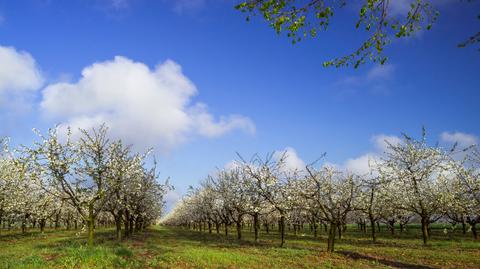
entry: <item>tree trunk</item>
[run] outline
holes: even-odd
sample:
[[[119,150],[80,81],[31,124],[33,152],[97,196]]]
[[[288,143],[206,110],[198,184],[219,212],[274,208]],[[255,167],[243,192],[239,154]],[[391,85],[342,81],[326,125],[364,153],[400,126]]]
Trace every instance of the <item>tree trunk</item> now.
[[[22,230],[22,234],[25,234],[26,232],[27,226],[27,222],[28,214],[25,214],[23,220],[22,219],[22,224],[21,228]]]
[[[56,231],[59,227],[60,214],[58,212],[55,216],[55,223],[54,227]]]
[[[394,227],[395,223],[395,219],[393,219],[389,221],[390,230],[392,235],[396,234],[395,233],[395,229]]]
[[[39,222],[40,228],[40,232],[43,234],[45,226],[46,226],[46,219],[41,219]]]
[[[134,232],[134,217],[132,216],[130,216],[129,225],[129,234],[133,234]]]
[[[462,221],[462,232],[465,236],[466,232],[466,225],[465,221]]]
[[[285,216],[282,214],[280,218],[280,222],[279,224],[281,225],[279,225],[281,236],[281,242],[280,247],[283,247],[285,240]]]
[[[471,224],[471,226],[472,234],[475,240],[479,239],[478,238],[476,227],[476,223],[475,223]]]
[[[428,226],[428,222],[427,217],[422,216],[421,221],[422,229],[423,243],[426,244],[427,244],[429,237]]]
[[[313,229],[315,239],[317,236],[318,238],[318,226],[316,222],[313,223]]]
[[[130,233],[129,235],[129,221],[130,215],[129,210],[125,209],[124,222],[124,237],[129,237]]]
[[[376,238],[375,225],[375,220],[372,218],[370,218],[371,231],[372,239],[373,242],[376,242]]]
[[[122,218],[120,214],[114,216],[115,220],[116,232],[116,238],[118,241],[122,240],[122,228],[121,230],[122,222]]]
[[[258,242],[259,234],[259,222],[258,213],[255,213],[253,216],[254,233],[255,238],[254,239],[255,242]]]
[[[225,235],[227,238],[228,234],[228,226],[229,225],[225,224]]]
[[[341,225],[338,225],[337,227],[338,231],[339,239],[342,239],[342,229]]]
[[[89,212],[87,224],[88,226],[88,246],[93,246],[94,242],[94,216],[93,211],[94,207],[92,202],[90,205],[89,203],[89,209],[88,207]]]
[[[236,223],[237,235],[237,239],[240,240],[242,239],[242,226],[240,221],[237,221]]]
[[[336,234],[337,224],[333,222],[331,222],[330,225],[328,240],[327,252],[333,252],[334,250],[334,243]]]

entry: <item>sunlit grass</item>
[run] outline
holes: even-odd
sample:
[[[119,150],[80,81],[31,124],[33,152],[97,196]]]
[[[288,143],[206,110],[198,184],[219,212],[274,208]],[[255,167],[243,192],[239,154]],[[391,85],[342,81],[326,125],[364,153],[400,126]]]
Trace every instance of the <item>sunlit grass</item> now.
[[[294,235],[288,234],[285,247],[280,248],[277,232],[262,233],[260,243],[253,243],[253,235],[248,229],[244,230],[244,240],[237,241],[233,232],[229,237],[213,234],[176,228],[156,227],[121,242],[116,241],[112,230],[103,230],[97,233],[96,244],[93,248],[87,247],[84,236],[78,236],[72,231],[48,231],[44,234],[34,232],[23,235],[16,233],[7,234],[3,233],[0,237],[0,268],[7,268],[386,268],[390,267],[433,268],[478,268],[480,264],[480,242],[476,242],[467,235],[463,235],[457,230],[454,235],[444,235],[440,226],[433,230],[433,238],[427,246],[423,246],[421,239],[416,234],[418,230],[411,228],[406,233],[392,235],[387,231],[381,232],[377,243],[373,244],[367,235],[357,231],[352,226],[342,239],[337,241],[336,252],[332,254],[326,253],[325,231],[317,238],[313,238],[308,231]]]

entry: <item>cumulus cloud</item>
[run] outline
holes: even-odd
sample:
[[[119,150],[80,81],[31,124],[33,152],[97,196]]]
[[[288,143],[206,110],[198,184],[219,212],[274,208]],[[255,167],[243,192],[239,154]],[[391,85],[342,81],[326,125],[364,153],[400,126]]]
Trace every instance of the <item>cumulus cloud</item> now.
[[[282,157],[286,158],[283,160],[285,161],[284,168],[287,171],[300,171],[304,170],[306,165],[304,161],[299,157],[295,149],[294,149],[290,147],[287,147],[283,150],[279,151],[275,151],[273,158],[277,160],[281,159]]]
[[[380,156],[376,153],[367,153],[356,158],[352,158],[348,159],[347,160],[342,167],[346,170],[353,173],[361,175],[364,175],[369,173],[371,168],[374,164],[380,160]]]
[[[33,57],[29,53],[22,51],[17,51],[15,48],[11,47],[0,46],[0,94],[28,92],[34,91],[40,88],[43,82],[43,77]]]
[[[401,143],[401,138],[397,136],[393,135],[390,135],[380,134],[378,135],[374,135],[371,139],[376,149],[381,153],[387,152],[389,144],[394,145]]]
[[[465,148],[473,145],[477,145],[478,143],[478,139],[479,138],[474,135],[460,132],[443,132],[440,136],[440,138],[442,142],[452,144],[457,143],[460,148]]]
[[[378,134],[371,137],[370,141],[373,145],[373,151],[369,152],[354,158],[350,158],[345,161],[342,165],[337,165],[341,168],[346,170],[357,174],[364,175],[370,173],[371,168],[377,163],[381,161],[381,157],[384,153],[388,151],[388,143],[395,145],[401,143],[401,138],[397,136],[391,135],[382,134]]]
[[[224,116],[217,120],[214,116],[209,113],[206,105],[202,103],[193,103],[192,99],[197,93],[196,87],[182,72],[181,66],[170,60],[164,62],[151,69],[143,63],[133,61],[124,57],[117,56],[112,60],[95,63],[83,69],[81,78],[77,82],[71,83],[57,83],[49,85],[43,90],[43,98],[40,105],[41,109],[45,115],[54,119],[63,121],[61,127],[70,126],[74,130],[80,128],[89,129],[105,122],[110,127],[112,134],[137,145],[146,146],[155,146],[162,151],[167,151],[188,139],[191,135],[198,135],[208,137],[216,137],[239,128],[248,133],[255,133],[255,126],[251,120],[241,115]]]

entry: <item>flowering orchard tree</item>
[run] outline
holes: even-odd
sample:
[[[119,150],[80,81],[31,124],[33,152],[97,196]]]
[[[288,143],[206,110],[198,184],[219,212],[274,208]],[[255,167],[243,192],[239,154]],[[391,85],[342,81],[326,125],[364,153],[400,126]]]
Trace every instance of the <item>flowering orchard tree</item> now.
[[[469,165],[465,166],[457,163],[454,170],[454,177],[447,183],[448,190],[447,194],[449,198],[444,201],[445,215],[455,222],[461,223],[464,231],[467,222],[470,226],[474,239],[478,239],[478,236],[476,226],[480,221],[480,153],[478,148],[474,148],[467,157],[465,161]]]
[[[87,226],[88,230],[88,244],[93,245],[95,224],[99,215],[105,220],[105,211],[113,216],[117,231],[117,238],[121,240],[121,224],[123,219],[126,237],[135,230],[139,231],[159,217],[162,211],[164,194],[169,188],[168,183],[162,184],[157,182],[158,176],[155,169],[156,164],[150,169],[145,168],[145,159],[147,154],[132,153],[130,147],[123,145],[121,141],[111,142],[108,136],[108,128],[104,125],[88,131],[80,129],[79,139],[73,139],[69,129],[64,137],[59,137],[58,129],[50,129],[45,137],[39,133],[40,141],[35,142],[32,148],[25,148],[31,169],[31,180],[49,195],[54,196],[48,198],[40,194],[40,207],[51,210],[57,224],[61,219],[63,214],[72,217],[80,217]],[[47,209],[40,218],[40,225],[51,216]],[[67,208],[62,212],[49,207],[56,203],[62,206],[58,209]]]
[[[397,195],[398,208],[409,211],[417,215],[421,220],[423,240],[424,244],[428,243],[429,235],[429,225],[442,217],[441,200],[446,199],[445,192],[445,185],[448,180],[454,164],[451,157],[453,150],[447,151],[437,146],[433,147],[428,145],[426,139],[426,133],[423,129],[421,140],[417,140],[407,135],[403,135],[402,143],[394,144],[387,142],[388,148],[380,172],[385,179],[393,182],[393,184],[398,186],[398,193],[402,193],[402,195]]]
[[[262,158],[256,154],[250,163],[243,161],[242,168],[249,177],[253,180],[253,184],[258,193],[267,203],[271,205],[279,215],[279,226],[281,238],[281,242],[280,246],[283,246],[285,242],[285,238],[286,218],[289,212],[294,206],[294,200],[296,189],[291,187],[298,178],[300,171],[289,169],[286,166],[287,152],[285,152],[275,159],[273,154],[269,154],[266,158]]]
[[[306,167],[309,175],[307,178],[310,188],[306,190],[308,198],[313,200],[321,213],[320,217],[331,225],[329,229],[327,252],[333,252],[334,250],[335,237],[338,229],[340,229],[346,224],[347,216],[354,208],[354,204],[358,194],[358,178],[352,174],[339,171],[331,167],[326,166],[319,170],[316,170],[312,167]]]
[[[292,165],[286,161],[287,154],[271,154],[263,158],[256,155],[249,161],[242,159],[227,168],[217,172],[191,191],[163,220],[164,224],[202,228],[207,223],[211,233],[211,222],[224,227],[227,235],[229,226],[234,223],[237,227],[238,238],[241,239],[241,231],[245,224],[255,232],[255,243],[259,238],[260,222],[264,224],[266,234],[277,220],[281,239],[281,247],[285,242],[286,227],[296,235],[298,231],[304,231],[304,224],[308,222],[315,238],[318,234],[317,224],[323,224],[326,232],[329,224],[327,248],[328,253],[334,251],[337,232],[340,239],[347,228],[347,224],[355,220],[366,234],[367,218],[370,223],[372,241],[376,242],[377,236],[375,226],[380,230],[380,223],[385,223],[393,235],[398,224],[402,233],[410,222],[420,221],[424,244],[428,242],[431,223],[448,220],[470,226],[476,239],[476,226],[480,221],[480,182],[480,154],[478,149],[470,151],[466,158],[459,160],[456,154],[460,151],[464,156],[465,150],[456,151],[456,145],[449,150],[427,144],[425,130],[421,139],[417,140],[406,135],[396,144],[386,141],[387,147],[383,156],[376,158],[365,174],[357,175],[337,166],[324,165],[316,170],[311,164],[302,169],[291,169]]]

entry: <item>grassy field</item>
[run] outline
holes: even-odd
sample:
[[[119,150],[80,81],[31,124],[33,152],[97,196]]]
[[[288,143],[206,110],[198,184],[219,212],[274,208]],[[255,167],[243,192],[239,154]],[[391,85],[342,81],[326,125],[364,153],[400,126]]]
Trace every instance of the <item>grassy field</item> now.
[[[154,227],[147,231],[136,235],[131,239],[118,243],[113,239],[113,231],[107,230],[97,232],[96,247],[87,248],[84,236],[78,236],[74,231],[48,231],[43,234],[31,232],[26,235],[4,233],[0,237],[0,268],[480,268],[480,242],[472,241],[469,234],[464,236],[459,233],[454,236],[443,234],[442,229],[433,230],[433,237],[430,244],[423,247],[418,229],[409,229],[408,233],[392,236],[386,231],[381,233],[377,243],[373,244],[368,237],[352,228],[336,245],[336,253],[330,254],[325,252],[326,240],[324,232],[318,239],[306,234],[288,235],[285,247],[278,247],[277,233],[261,234],[262,240],[257,244],[253,243],[252,235],[247,229],[244,233],[245,239],[241,241],[235,240],[234,235],[227,237],[176,228]]]

